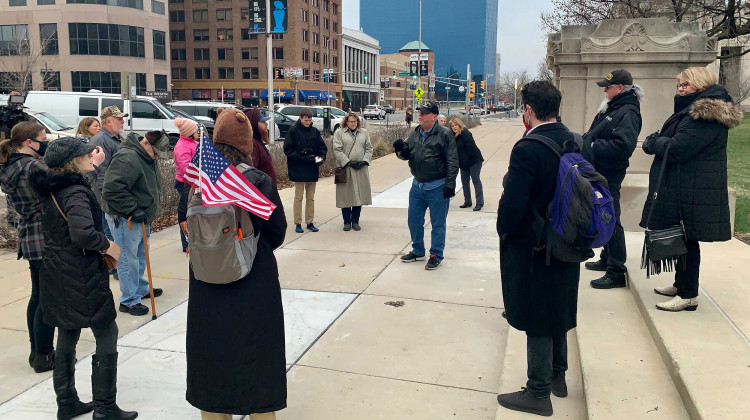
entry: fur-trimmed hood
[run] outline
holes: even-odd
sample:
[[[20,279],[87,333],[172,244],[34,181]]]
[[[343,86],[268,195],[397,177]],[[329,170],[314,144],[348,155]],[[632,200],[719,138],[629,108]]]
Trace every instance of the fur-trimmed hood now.
[[[718,122],[730,128],[737,126],[742,122],[744,115],[740,109],[732,103],[719,98],[702,98],[696,100],[691,106],[690,114],[694,119],[713,120]]]
[[[90,188],[88,183],[81,174],[59,171],[59,170],[36,171],[31,173],[29,181],[32,188],[36,190],[40,197],[46,196],[50,193],[53,193],[74,185],[79,185]]]

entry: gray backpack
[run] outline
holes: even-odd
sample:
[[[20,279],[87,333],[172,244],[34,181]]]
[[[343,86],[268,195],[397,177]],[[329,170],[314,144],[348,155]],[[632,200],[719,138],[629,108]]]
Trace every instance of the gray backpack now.
[[[212,284],[227,284],[243,278],[250,273],[257,251],[260,232],[254,232],[252,220],[249,212],[234,205],[212,206],[204,206],[200,194],[192,190],[187,212],[186,232],[189,246],[189,258],[195,279]],[[243,174],[253,168],[245,164],[241,164],[236,167]]]

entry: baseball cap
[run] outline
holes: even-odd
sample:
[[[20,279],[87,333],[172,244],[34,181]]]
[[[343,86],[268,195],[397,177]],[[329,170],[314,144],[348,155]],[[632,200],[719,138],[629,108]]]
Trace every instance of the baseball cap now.
[[[633,80],[632,76],[629,71],[622,69],[618,69],[620,70],[615,70],[608,74],[607,75],[604,80],[596,82],[597,85],[601,87],[607,87],[613,85],[633,85]]]
[[[129,114],[121,112],[121,110],[116,106],[109,106],[102,109],[100,117],[103,120],[110,117],[124,118],[129,116]]]
[[[417,109],[421,112],[425,113],[429,113],[438,115],[439,113],[438,105],[431,101],[426,101],[422,103],[422,105]]]

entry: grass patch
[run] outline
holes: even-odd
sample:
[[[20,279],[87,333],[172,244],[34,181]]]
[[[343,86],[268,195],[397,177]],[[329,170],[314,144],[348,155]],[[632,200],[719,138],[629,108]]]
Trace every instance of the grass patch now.
[[[739,235],[745,235],[750,234],[750,117],[750,113],[745,113],[743,123],[739,126],[729,131],[728,146],[727,152],[728,158],[728,182],[730,187],[736,190],[737,196],[735,222],[735,232]]]

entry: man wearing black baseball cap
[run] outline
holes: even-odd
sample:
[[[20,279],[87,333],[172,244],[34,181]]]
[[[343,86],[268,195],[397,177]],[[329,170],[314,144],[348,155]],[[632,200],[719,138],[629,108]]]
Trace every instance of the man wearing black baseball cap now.
[[[450,199],[455,195],[456,179],[458,172],[458,157],[454,137],[447,128],[437,123],[439,112],[438,106],[433,101],[425,101],[418,107],[419,115],[419,124],[406,140],[397,139],[392,146],[400,159],[409,161],[409,166],[414,179],[409,195],[408,224],[412,241],[412,251],[401,257],[402,262],[408,263],[425,259],[424,229],[425,210],[430,209],[431,237],[430,257],[424,269],[433,270],[439,266],[444,257],[443,252],[445,244],[446,222]]]
[[[640,110],[640,102],[643,96],[643,92],[640,87],[633,84],[633,77],[627,70],[619,69],[607,74],[604,79],[595,83],[604,89],[605,98],[589,129],[584,135],[584,155],[607,180],[609,189],[614,201],[616,224],[614,232],[610,240],[604,247],[598,261],[585,263],[586,269],[606,272],[603,277],[591,281],[590,286],[599,289],[606,289],[626,286],[625,277],[626,252],[624,231],[620,219],[620,189],[632,154],[635,148],[642,125]]]

